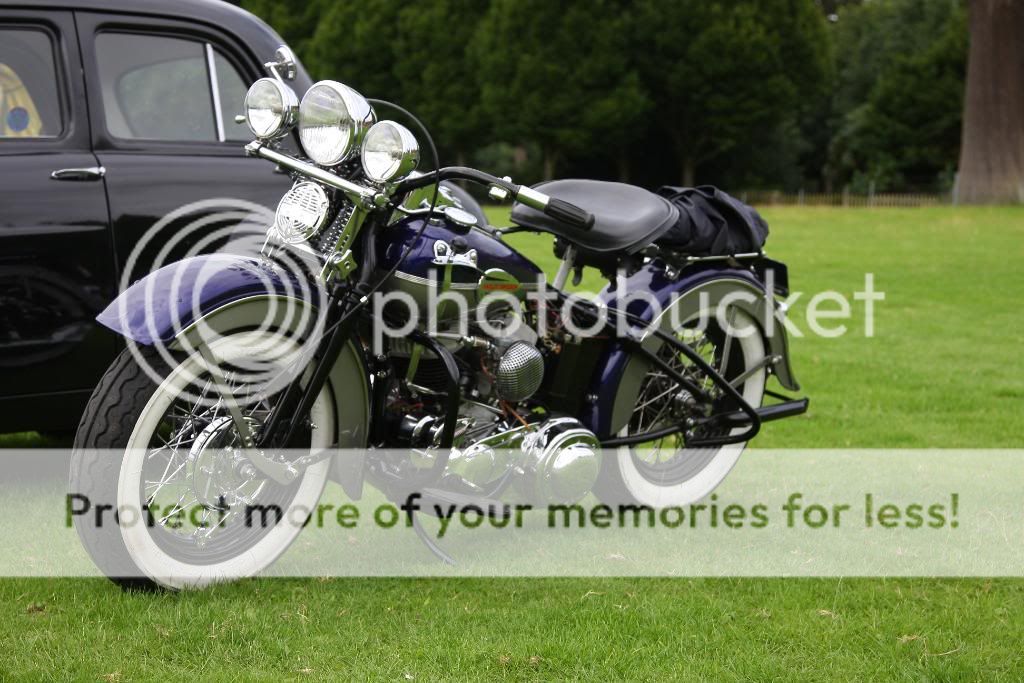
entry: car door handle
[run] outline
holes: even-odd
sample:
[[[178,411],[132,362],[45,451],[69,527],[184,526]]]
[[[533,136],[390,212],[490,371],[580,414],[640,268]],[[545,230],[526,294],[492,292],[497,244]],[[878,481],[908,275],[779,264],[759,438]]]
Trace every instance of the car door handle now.
[[[61,169],[53,171],[50,175],[51,179],[58,180],[81,181],[93,181],[101,179],[105,176],[105,168],[102,166],[95,167],[73,168]]]

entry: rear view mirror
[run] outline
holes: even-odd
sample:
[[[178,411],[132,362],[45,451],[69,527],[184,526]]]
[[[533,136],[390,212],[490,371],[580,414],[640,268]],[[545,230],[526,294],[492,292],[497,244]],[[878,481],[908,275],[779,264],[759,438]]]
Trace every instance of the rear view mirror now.
[[[287,45],[281,45],[276,50],[274,56],[274,60],[263,64],[271,75],[280,80],[294,80],[297,72],[297,65],[294,53]]]

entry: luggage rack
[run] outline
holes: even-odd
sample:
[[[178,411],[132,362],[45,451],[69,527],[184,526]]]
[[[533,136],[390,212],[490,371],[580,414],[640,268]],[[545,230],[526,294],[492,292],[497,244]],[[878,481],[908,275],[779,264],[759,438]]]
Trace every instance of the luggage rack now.
[[[746,268],[754,272],[763,283],[770,284],[775,294],[785,297],[789,295],[788,267],[783,263],[768,257],[764,250],[734,254],[701,256],[691,255],[654,244],[642,251],[640,255],[653,259],[659,259],[664,262],[667,276],[673,280],[679,277],[685,268],[700,264],[712,264],[717,263]]]
[[[687,265],[695,263],[740,261],[754,260],[767,257],[764,251],[750,252],[732,254],[700,256],[692,255],[688,255],[682,252],[664,248],[657,245],[651,245],[657,248],[657,253],[650,256],[659,256],[666,261],[670,261],[674,264],[680,264]]]

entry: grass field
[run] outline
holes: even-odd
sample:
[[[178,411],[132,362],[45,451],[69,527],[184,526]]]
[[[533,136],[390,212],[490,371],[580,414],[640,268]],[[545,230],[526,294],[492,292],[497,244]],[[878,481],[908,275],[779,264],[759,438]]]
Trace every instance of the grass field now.
[[[589,679],[838,680],[1021,680],[1024,676],[1019,634],[1024,633],[1024,580],[545,579],[541,580],[251,580],[189,595],[126,595],[102,580],[0,580],[0,679],[167,680],[388,679],[392,680],[585,678]],[[766,426],[756,445],[764,447],[1020,447],[1024,428],[1023,313],[1024,208],[856,210],[778,208],[764,212],[772,226],[769,253],[789,263],[792,288],[808,292],[791,310],[798,320],[810,294],[830,288],[850,296],[870,271],[887,299],[878,305],[873,339],[863,338],[863,309],[854,308],[850,334],[833,340],[812,336],[792,341],[795,369],[813,403],[808,416]],[[548,268],[553,262],[548,240],[515,236],[515,243]],[[30,442],[35,436],[0,440],[7,446]],[[592,275],[583,285],[600,286]]]

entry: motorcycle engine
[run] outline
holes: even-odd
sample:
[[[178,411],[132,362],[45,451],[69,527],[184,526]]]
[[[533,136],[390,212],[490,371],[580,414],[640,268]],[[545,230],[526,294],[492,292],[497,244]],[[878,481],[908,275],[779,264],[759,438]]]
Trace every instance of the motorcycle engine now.
[[[523,437],[522,450],[525,457],[524,466],[527,476],[519,480],[521,490],[529,500],[544,503],[569,504],[582,499],[592,488],[598,477],[601,461],[601,447],[596,435],[572,417],[559,417],[546,420],[536,430]]]
[[[601,462],[601,448],[597,437],[574,418],[556,417],[500,432],[453,451],[449,458],[448,470],[474,487],[483,488],[510,467],[516,467],[522,472],[516,481],[516,499],[539,505],[554,504],[569,504],[579,501],[591,490],[599,474]]]
[[[446,467],[446,481],[467,494],[489,495],[514,470],[513,497],[534,504],[567,504],[581,500],[593,487],[602,463],[599,439],[573,417],[543,416],[524,404],[538,392],[545,374],[545,360],[534,331],[522,325],[516,333],[487,338],[474,337],[471,345],[444,333],[437,335],[452,351],[460,370],[460,391],[462,398],[453,447]],[[443,362],[428,350],[421,351],[411,380],[404,383],[409,395],[397,387],[389,406],[388,442],[411,454],[410,464],[421,471],[433,467],[440,444],[445,419],[444,402],[448,378]],[[397,378],[408,379],[414,344],[402,339],[392,340],[389,355]]]
[[[495,390],[502,399],[511,403],[521,402],[533,396],[541,385],[544,373],[544,361],[541,352],[534,346],[523,341],[515,341],[505,349],[497,363],[495,374]]]

